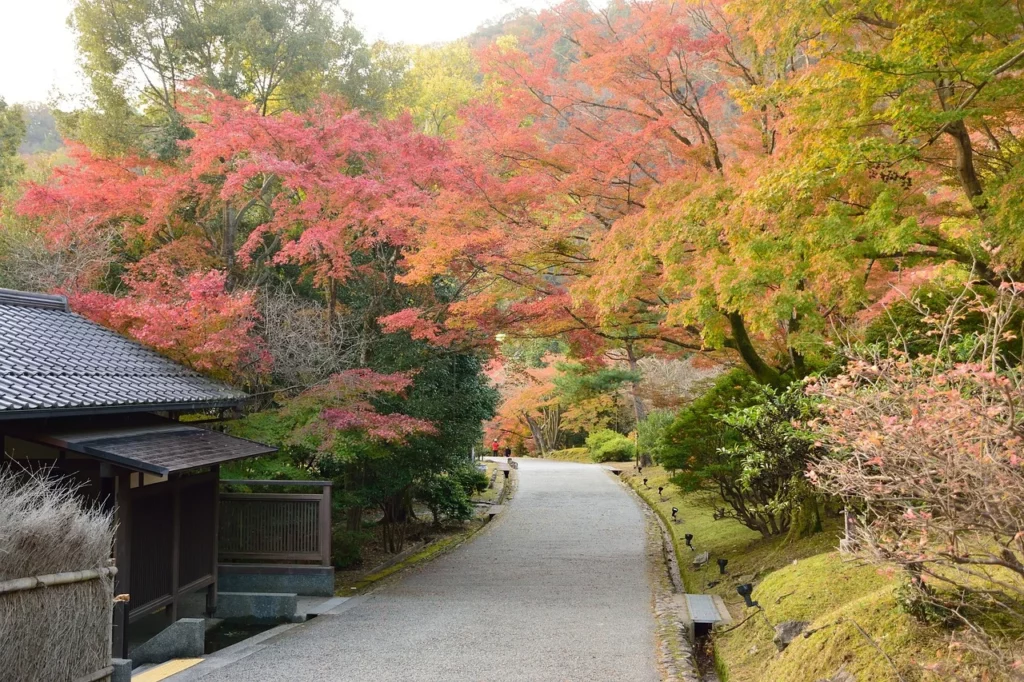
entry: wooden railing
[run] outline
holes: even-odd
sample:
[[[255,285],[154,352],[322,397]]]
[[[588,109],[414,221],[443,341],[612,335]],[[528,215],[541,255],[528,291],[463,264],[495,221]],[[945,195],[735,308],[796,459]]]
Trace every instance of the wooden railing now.
[[[256,488],[285,486],[319,488],[318,493],[220,492],[219,530],[219,561],[272,562],[317,562],[325,566],[331,565],[331,481],[221,480],[221,485],[243,486]]]

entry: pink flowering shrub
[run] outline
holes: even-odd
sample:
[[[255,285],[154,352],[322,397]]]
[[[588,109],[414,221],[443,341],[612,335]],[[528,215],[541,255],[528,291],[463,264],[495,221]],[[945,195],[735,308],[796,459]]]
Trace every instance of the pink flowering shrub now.
[[[1019,354],[1020,292],[1007,287],[994,297],[962,296],[946,314],[934,316],[938,353],[912,359],[901,353],[887,355],[856,354],[839,377],[813,379],[806,391],[822,400],[820,417],[810,424],[830,454],[813,464],[808,474],[815,486],[844,499],[860,519],[853,542],[866,557],[906,568],[921,597],[941,606],[945,619],[963,626],[975,641],[994,642],[985,631],[995,620],[981,613],[997,610],[1003,615],[997,622],[1018,624],[999,633],[1014,638],[1024,629],[1024,454],[1024,401]],[[962,334],[956,327],[967,311],[980,312],[986,321],[985,331]],[[1019,652],[1002,660],[1009,666],[1021,664]]]

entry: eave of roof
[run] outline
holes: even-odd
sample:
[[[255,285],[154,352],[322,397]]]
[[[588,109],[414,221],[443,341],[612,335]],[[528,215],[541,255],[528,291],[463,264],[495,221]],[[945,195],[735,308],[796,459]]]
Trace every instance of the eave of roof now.
[[[163,403],[146,403],[89,407],[73,407],[65,408],[57,407],[47,408],[0,411],[0,421],[15,421],[25,419],[45,419],[57,417],[68,417],[163,412],[196,412],[214,409],[236,408],[241,406],[248,398],[236,400]]]
[[[155,420],[149,424],[91,428],[73,428],[69,431],[39,433],[25,432],[15,433],[15,437],[88,456],[130,470],[164,476],[173,473],[245,458],[266,455],[277,451],[276,447],[206,429],[168,420]],[[168,454],[169,443],[174,454]],[[127,454],[142,451],[138,455]]]

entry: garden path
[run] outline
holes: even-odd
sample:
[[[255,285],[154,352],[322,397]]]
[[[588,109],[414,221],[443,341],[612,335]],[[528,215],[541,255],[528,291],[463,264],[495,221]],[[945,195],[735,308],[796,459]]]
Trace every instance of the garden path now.
[[[657,679],[651,592],[645,561],[644,517],[639,505],[610,474],[596,466],[526,459],[520,460],[518,490],[505,512],[467,544],[402,576],[393,582],[266,642],[255,651],[226,664],[213,657],[185,675],[189,678],[223,682],[351,680],[455,681],[468,680],[566,680],[647,682]]]

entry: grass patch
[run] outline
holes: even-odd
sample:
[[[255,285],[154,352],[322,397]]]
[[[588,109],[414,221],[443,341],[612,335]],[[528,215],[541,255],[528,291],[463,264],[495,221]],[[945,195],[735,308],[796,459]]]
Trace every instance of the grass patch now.
[[[647,467],[640,476],[629,463],[623,466],[622,478],[640,494],[664,520],[674,538],[684,583],[688,592],[722,595],[737,624],[754,611],[747,609],[736,591],[737,584],[754,583],[754,599],[760,602],[771,625],[790,620],[810,621],[814,635],[799,638],[780,654],[772,642],[774,631],[764,617],[755,616],[738,628],[715,638],[716,666],[723,682],[787,681],[798,682],[827,679],[843,668],[858,680],[885,682],[899,679],[889,664],[853,624],[859,625],[895,663],[905,681],[933,679],[920,663],[932,660],[944,644],[943,631],[926,627],[900,611],[893,594],[898,582],[875,566],[842,559],[836,550],[840,532],[838,520],[827,521],[824,532],[788,543],[785,538],[765,539],[733,519],[713,519],[716,496],[703,493],[681,493],[668,483],[668,474],[660,467]],[[694,571],[692,558],[705,550],[711,555],[707,567]],[[716,561],[719,557],[728,559],[727,575],[720,577]],[[692,533],[694,550],[686,548],[683,536]],[[678,508],[679,523],[672,523],[671,508]],[[659,497],[658,486],[665,488]]]

